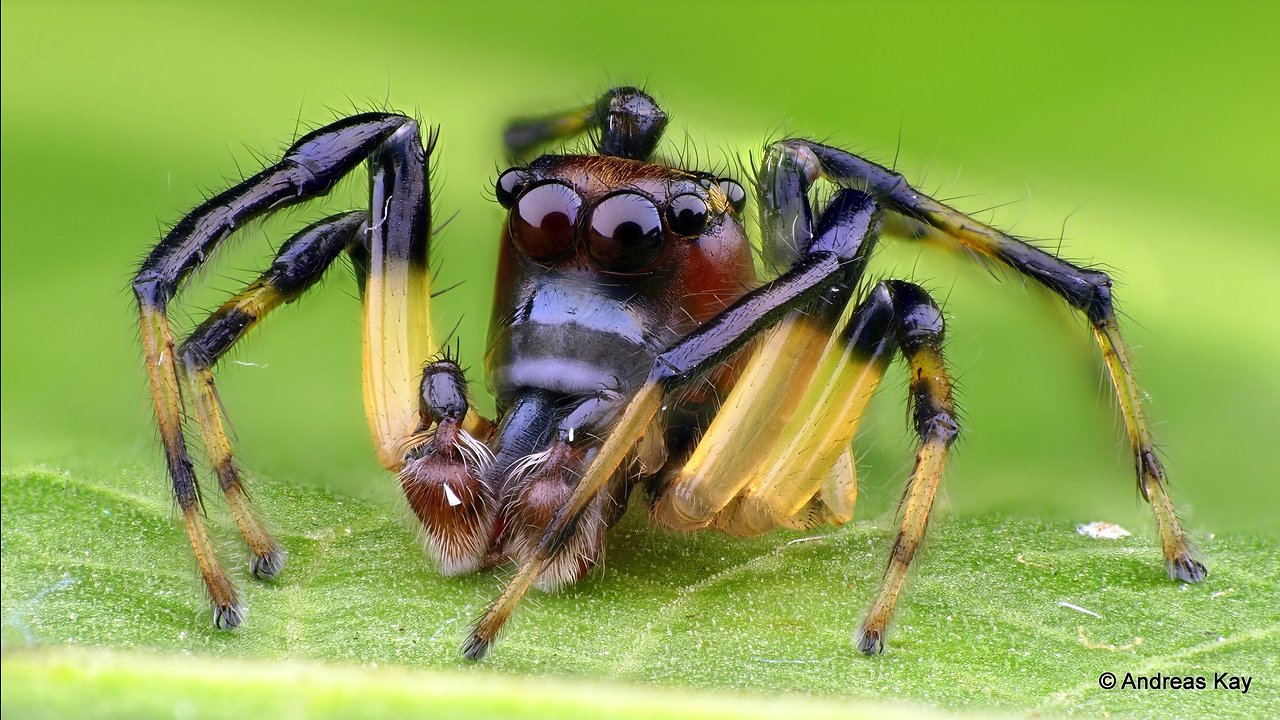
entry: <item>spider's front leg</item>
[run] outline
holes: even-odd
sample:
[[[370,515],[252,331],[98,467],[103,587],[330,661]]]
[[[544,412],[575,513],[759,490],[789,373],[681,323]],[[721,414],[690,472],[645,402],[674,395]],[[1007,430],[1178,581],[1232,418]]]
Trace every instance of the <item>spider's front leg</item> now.
[[[147,256],[132,282],[138,307],[145,364],[172,487],[219,627],[235,627],[244,615],[233,586],[219,561],[205,526],[199,483],[182,428],[190,400],[223,489],[254,556],[254,574],[267,577],[278,571],[284,555],[251,510],[232,457],[212,379],[212,363],[273,307],[293,299],[314,282],[344,246],[353,248],[370,277],[365,281],[366,329],[366,369],[377,360],[372,377],[366,376],[366,403],[381,458],[397,468],[404,455],[396,453],[417,423],[415,395],[421,366],[430,350],[430,329],[425,306],[430,293],[427,260],[430,220],[426,157],[417,123],[402,115],[370,113],[347,118],[303,136],[288,149],[281,161],[213,197],[185,216]],[[190,274],[207,260],[236,229],[256,218],[327,193],[346,174],[364,160],[370,160],[371,211],[335,216],[302,232],[283,248],[272,270],[210,317],[181,348],[176,347],[167,309]],[[358,237],[367,226],[368,239]]]

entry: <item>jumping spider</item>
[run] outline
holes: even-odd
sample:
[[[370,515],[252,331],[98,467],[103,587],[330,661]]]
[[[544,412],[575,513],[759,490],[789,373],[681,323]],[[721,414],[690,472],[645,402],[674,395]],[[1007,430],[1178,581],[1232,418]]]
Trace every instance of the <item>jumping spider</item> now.
[[[464,373],[453,358],[436,356],[430,318],[428,159],[435,142],[409,117],[387,113],[358,114],[304,135],[275,164],[210,199],[186,215],[149,254],[134,278],[147,372],[173,488],[220,628],[241,623],[242,609],[207,533],[182,420],[195,419],[222,490],[252,553],[251,570],[259,578],[274,577],[286,556],[250,506],[228,439],[211,369],[220,357],[273,309],[301,295],[345,252],[355,261],[364,303],[364,395],[369,426],[380,459],[398,478],[442,573],[467,573],[513,559],[521,569],[474,628],[463,649],[467,658],[481,658],[530,585],[553,591],[578,580],[603,557],[605,532],[621,515],[633,488],[643,488],[657,524],[688,531],[711,527],[742,536],[850,520],[857,491],[850,445],[860,417],[890,360],[900,353],[909,365],[911,413],[921,443],[900,509],[900,526],[878,594],[855,640],[862,652],[879,653],[908,568],[923,537],[939,479],[958,428],[943,352],[943,315],[923,288],[899,280],[860,285],[881,230],[933,239],[987,258],[1039,282],[1087,317],[1112,380],[1131,444],[1141,495],[1153,506],[1169,577],[1194,583],[1206,575],[1176,518],[1113,308],[1110,279],[1000,232],[914,189],[901,175],[843,150],[800,138],[774,142],[764,151],[756,188],[765,263],[781,272],[760,280],[742,218],[747,193],[737,181],[652,160],[668,118],[648,94],[620,86],[580,110],[512,122],[504,137],[516,157],[544,143],[590,131],[596,153],[542,156],[499,175],[495,198],[510,213],[498,239],[501,248],[485,371],[498,418],[483,418],[470,407]],[[256,217],[326,194],[340,178],[367,160],[370,174],[370,208],[332,215],[293,235],[264,274],[216,310],[181,343],[175,343],[166,310],[185,279],[237,228]],[[815,215],[810,192],[820,180],[835,190]]]

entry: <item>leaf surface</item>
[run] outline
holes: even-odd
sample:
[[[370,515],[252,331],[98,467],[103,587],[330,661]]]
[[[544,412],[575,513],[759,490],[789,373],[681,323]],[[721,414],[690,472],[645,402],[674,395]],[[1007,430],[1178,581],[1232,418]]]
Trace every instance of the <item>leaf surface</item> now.
[[[159,477],[127,469],[101,479],[43,471],[8,473],[3,478],[3,637],[7,675],[39,674],[37,667],[84,665],[52,648],[73,645],[133,652],[90,656],[116,674],[45,673],[91,694],[136,693],[123,678],[154,670],[167,692],[213,698],[221,691],[192,668],[258,667],[254,675],[289,673],[290,662],[313,666],[362,692],[400,693],[406,681],[377,673],[464,669],[470,677],[530,673],[763,694],[796,693],[873,701],[891,699],[927,706],[1095,716],[1101,713],[1248,714],[1275,707],[1280,611],[1273,599],[1280,572],[1275,543],[1256,537],[1212,537],[1202,544],[1212,575],[1198,587],[1166,581],[1155,545],[1142,534],[1110,541],[1082,537],[1071,525],[1005,517],[938,517],[882,658],[856,655],[850,637],[879,579],[891,533],[870,521],[817,533],[779,533],[748,542],[711,533],[676,535],[652,528],[634,511],[612,532],[607,567],[562,595],[530,597],[488,661],[476,669],[459,659],[459,641],[511,570],[451,579],[433,573],[402,506],[332,495],[312,488],[263,481],[254,494],[291,553],[287,568],[274,583],[251,581],[242,563],[235,569],[249,612],[245,626],[233,633],[214,631],[203,606],[192,561]],[[1247,696],[1236,691],[1148,692],[1098,688],[1100,673],[1207,675],[1226,671],[1255,677]],[[245,557],[223,507],[209,497],[210,517],[227,562]],[[263,702],[303,695],[262,680],[242,689]],[[528,681],[493,679],[496,694],[517,703]],[[428,674],[422,687],[449,686],[449,675]],[[28,686],[13,702],[35,701],[38,686]],[[175,663],[160,659],[175,652],[189,657]],[[483,717],[487,704],[463,705]]]

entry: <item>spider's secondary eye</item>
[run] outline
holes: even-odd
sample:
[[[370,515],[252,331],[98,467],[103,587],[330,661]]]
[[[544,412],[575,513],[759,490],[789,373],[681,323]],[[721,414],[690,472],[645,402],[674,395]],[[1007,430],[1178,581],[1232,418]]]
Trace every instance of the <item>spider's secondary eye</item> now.
[[[746,193],[743,187],[737,182],[731,179],[719,179],[720,188],[727,198],[734,211],[735,215],[741,214],[745,206],[746,200]]]
[[[510,217],[510,232],[513,240],[519,250],[531,259],[540,262],[552,261],[566,254],[573,248],[575,230],[582,202],[580,196],[568,186],[555,181],[535,186],[523,194],[513,208]]]
[[[668,224],[672,231],[682,236],[697,236],[706,228],[708,216],[708,207],[702,198],[693,194],[681,194],[671,199],[668,204],[667,209]]]
[[[616,272],[635,272],[652,263],[660,253],[664,236],[659,212],[653,202],[643,195],[631,192],[623,192],[605,197],[595,208],[592,214],[588,239],[588,252],[603,269]]]
[[[497,180],[495,189],[496,197],[502,207],[510,209],[516,198],[530,182],[532,176],[526,171],[519,168],[512,168],[502,173]]]

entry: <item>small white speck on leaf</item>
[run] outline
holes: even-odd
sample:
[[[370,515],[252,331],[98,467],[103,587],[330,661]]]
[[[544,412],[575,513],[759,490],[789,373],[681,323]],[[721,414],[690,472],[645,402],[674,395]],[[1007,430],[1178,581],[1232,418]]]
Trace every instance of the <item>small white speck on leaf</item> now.
[[[1122,527],[1114,523],[1100,521],[1097,521],[1086,524],[1082,524],[1077,526],[1076,530],[1078,534],[1097,539],[1117,539],[1130,536],[1132,534]]]

